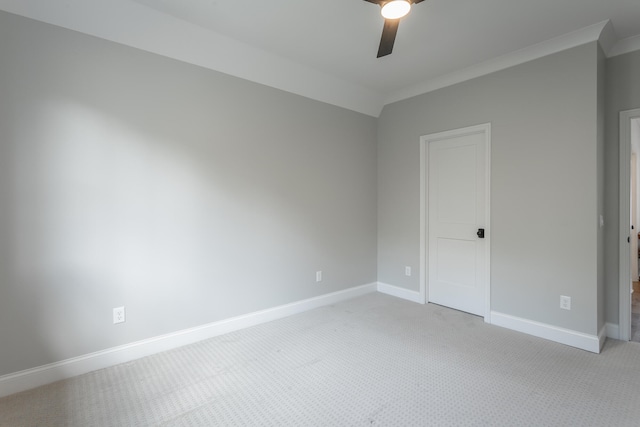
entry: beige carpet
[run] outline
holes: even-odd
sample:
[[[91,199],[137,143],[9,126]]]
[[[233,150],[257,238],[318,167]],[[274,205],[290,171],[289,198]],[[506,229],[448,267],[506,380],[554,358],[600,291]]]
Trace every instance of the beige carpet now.
[[[598,355],[486,324],[479,318],[433,305],[420,305],[377,293],[241,331],[0,399],[0,426],[431,426],[640,426],[640,344],[608,340],[602,354]]]

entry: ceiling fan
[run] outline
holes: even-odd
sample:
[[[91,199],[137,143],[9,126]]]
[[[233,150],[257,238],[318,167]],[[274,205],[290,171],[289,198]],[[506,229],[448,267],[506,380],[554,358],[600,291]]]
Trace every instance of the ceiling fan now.
[[[425,0],[363,0],[368,2],[377,4],[381,6],[381,13],[385,20],[377,57],[378,58],[391,54],[392,52],[397,32],[400,19],[410,13],[411,5],[419,3]]]

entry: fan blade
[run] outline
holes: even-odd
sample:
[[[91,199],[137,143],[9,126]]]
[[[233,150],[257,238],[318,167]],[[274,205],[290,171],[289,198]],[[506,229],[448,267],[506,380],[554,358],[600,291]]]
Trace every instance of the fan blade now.
[[[385,20],[377,57],[378,58],[391,54],[392,52],[398,28],[399,23],[400,19],[385,19]]]
[[[381,5],[383,1],[386,1],[384,0],[363,0],[371,3],[372,3]],[[420,0],[418,1],[423,1],[421,0]]]
[[[421,2],[425,0],[411,0],[411,3],[416,4]]]

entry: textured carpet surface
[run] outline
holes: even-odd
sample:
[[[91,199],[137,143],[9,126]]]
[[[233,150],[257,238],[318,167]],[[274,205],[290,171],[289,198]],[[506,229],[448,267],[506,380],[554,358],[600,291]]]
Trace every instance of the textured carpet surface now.
[[[486,324],[480,318],[431,304],[419,305],[377,293],[275,321],[0,399],[0,426],[11,426],[423,426],[640,426],[640,344],[608,340],[602,353],[598,355]]]
[[[640,342],[640,282],[633,282],[633,286],[634,292],[630,295],[632,295],[632,302],[631,325],[631,341]]]

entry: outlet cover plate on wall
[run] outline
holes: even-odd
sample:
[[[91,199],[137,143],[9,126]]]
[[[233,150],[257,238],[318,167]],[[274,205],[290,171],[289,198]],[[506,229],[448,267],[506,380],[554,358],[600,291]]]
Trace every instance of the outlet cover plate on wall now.
[[[123,307],[118,307],[113,309],[113,323],[116,324],[125,322],[125,308]]]

